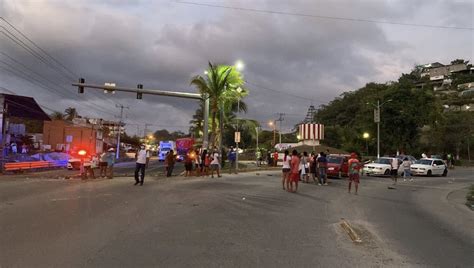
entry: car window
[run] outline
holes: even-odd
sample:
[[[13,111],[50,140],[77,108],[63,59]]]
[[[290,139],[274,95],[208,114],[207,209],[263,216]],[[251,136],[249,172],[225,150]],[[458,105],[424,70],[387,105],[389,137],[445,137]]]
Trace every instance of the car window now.
[[[437,165],[444,165],[443,161],[437,160],[433,162]]]
[[[342,161],[341,157],[329,156],[327,159],[328,163],[337,163],[337,164],[341,163],[341,159]]]
[[[426,165],[430,165],[432,164],[432,160],[422,159],[417,161],[416,160],[416,164]]]
[[[380,158],[376,160],[375,159],[374,163],[383,164],[385,164],[390,165],[391,163],[391,159],[389,158]]]

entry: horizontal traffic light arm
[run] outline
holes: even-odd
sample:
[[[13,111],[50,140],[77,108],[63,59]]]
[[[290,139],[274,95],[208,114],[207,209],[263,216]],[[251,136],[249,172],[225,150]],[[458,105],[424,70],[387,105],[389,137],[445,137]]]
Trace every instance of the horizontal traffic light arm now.
[[[202,98],[201,94],[197,93],[179,92],[169,91],[165,91],[153,89],[142,89],[132,88],[118,87],[99,85],[80,83],[72,83],[73,86],[81,87],[86,88],[98,89],[110,91],[117,91],[126,92],[139,93],[153,95],[157,95],[173,97],[177,97],[184,98],[201,100]]]

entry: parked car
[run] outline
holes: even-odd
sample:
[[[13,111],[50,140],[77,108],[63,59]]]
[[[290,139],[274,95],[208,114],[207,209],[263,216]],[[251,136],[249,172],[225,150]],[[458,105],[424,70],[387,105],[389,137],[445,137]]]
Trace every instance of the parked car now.
[[[394,158],[390,157],[381,157],[371,163],[365,164],[362,172],[368,176],[373,175],[386,175],[386,176],[390,175],[391,167],[391,163]],[[398,174],[402,175],[403,173],[402,160],[398,158],[395,158],[398,162],[399,166],[398,170]]]
[[[72,170],[79,170],[81,165],[81,159],[77,158],[70,158],[68,161],[67,165],[67,169]],[[91,160],[89,159],[85,159],[84,162],[84,166],[90,166],[91,164]]]
[[[428,176],[437,175],[447,176],[448,170],[448,169],[444,161],[440,159],[428,158],[424,158],[426,159],[421,159],[415,162],[415,164],[411,165],[411,173],[414,175],[424,175]]]
[[[328,163],[327,164],[327,175],[330,176],[334,177],[341,178],[344,176],[348,177],[348,160],[350,156],[346,155],[329,155],[327,158]]]

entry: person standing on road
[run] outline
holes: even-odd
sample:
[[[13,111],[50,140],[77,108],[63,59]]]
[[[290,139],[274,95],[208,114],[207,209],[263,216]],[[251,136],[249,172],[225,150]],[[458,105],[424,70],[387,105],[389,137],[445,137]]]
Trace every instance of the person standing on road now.
[[[210,166],[211,162],[211,154],[206,152],[204,166],[204,171],[206,175],[207,178],[209,175]]]
[[[204,174],[208,175],[206,169],[206,159],[208,155],[207,150],[208,149],[203,149],[201,154],[200,157],[200,172],[203,177]]]
[[[220,156],[217,150],[215,150],[211,158],[211,164],[210,162],[211,170],[211,178],[214,178],[214,171],[216,171],[218,177],[221,177],[220,172]]]
[[[411,161],[406,157],[405,157],[402,163],[402,164],[404,171],[404,181],[406,181],[408,177],[409,179],[410,177],[410,181],[413,181],[413,178],[411,176],[411,169],[410,171],[411,165]]]
[[[309,172],[310,170],[311,177],[314,183],[317,184],[316,178],[318,177],[317,172],[317,158],[315,153],[313,151],[310,156],[310,167]]]
[[[317,185],[326,185],[327,187],[327,160],[326,155],[323,151],[322,153],[321,151],[320,156],[317,161],[318,161],[319,177],[319,184]]]
[[[184,162],[185,170],[185,177],[191,176],[193,165],[193,158],[192,156],[193,152],[191,149],[190,152],[189,150],[185,156]]]
[[[99,177],[105,178],[107,175],[107,162],[108,152],[104,152],[100,155],[99,162],[99,169],[100,169],[99,173]]]
[[[232,146],[231,145],[227,158],[228,156],[229,162],[229,174],[233,173],[232,172],[233,169],[234,171],[234,173],[237,174],[236,169],[236,152]]]
[[[286,190],[285,185],[287,185],[290,178],[289,177],[291,166],[290,167],[291,162],[291,158],[289,155],[289,151],[287,150],[285,150],[283,159],[282,176],[282,184],[283,190]]]
[[[303,155],[301,158],[301,164],[300,162],[301,167],[302,181],[306,183],[310,182],[309,181],[309,165],[308,154],[305,150],[303,153]]]
[[[115,154],[114,148],[110,148],[108,151],[107,155],[106,160],[107,161],[105,166],[106,170],[105,175],[108,179],[113,179],[113,172],[116,155]],[[107,175],[108,172],[108,177]]]
[[[355,189],[355,193],[357,196],[358,192],[358,188],[360,181],[360,175],[359,173],[361,168],[361,164],[357,158],[357,154],[355,153],[351,153],[351,157],[348,161],[349,172],[349,176],[348,193],[351,193],[351,187],[353,181],[354,183]]]
[[[194,153],[194,158],[195,172],[195,176],[201,176],[202,169],[201,168],[201,155],[199,154],[200,150],[198,147]]]
[[[293,193],[297,192],[298,188],[298,182],[300,178],[299,169],[300,163],[300,159],[297,151],[293,149],[290,165],[290,177],[287,183],[287,188],[288,192],[293,192]],[[293,189],[293,185],[295,186]]]
[[[391,176],[393,183],[393,185],[396,185],[398,177],[398,171],[399,165],[398,158],[394,157],[393,157],[391,161]]]
[[[273,166],[276,167],[278,162],[279,154],[278,156],[278,152],[276,149],[275,152],[273,154]]]
[[[149,153],[146,149],[144,144],[142,144],[139,151],[136,153],[136,157],[135,180],[136,181],[134,185],[136,185],[140,184],[140,186],[142,186],[144,182],[145,172],[145,168],[148,166],[149,158],[150,157]],[[140,180],[139,177],[139,172],[140,174]]]
[[[165,159],[165,161],[166,177],[171,177],[175,162],[176,158],[175,159],[174,151],[172,150],[170,150],[167,155]]]

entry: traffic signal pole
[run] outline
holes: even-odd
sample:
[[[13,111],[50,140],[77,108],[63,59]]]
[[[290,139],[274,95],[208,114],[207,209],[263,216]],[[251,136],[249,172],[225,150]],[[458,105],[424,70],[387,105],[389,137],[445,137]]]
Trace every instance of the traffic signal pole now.
[[[204,101],[204,115],[203,138],[203,148],[208,148],[209,143],[208,139],[209,119],[209,97],[205,94],[182,92],[171,91],[167,91],[152,89],[143,89],[141,84],[141,88],[132,88],[111,86],[88,84],[86,84],[84,79],[80,78],[78,83],[72,83],[73,86],[77,86],[79,93],[83,93],[85,88],[104,90],[111,92],[116,91],[136,93],[137,96],[142,94],[155,95],[166,96],[171,97],[184,98],[197,100]]]
[[[129,109],[129,107],[126,107],[120,104],[121,105],[117,105],[116,103],[116,107],[119,108],[120,108],[120,119],[118,127],[117,142],[117,148],[116,155],[116,159],[119,159],[120,155],[120,143],[121,127],[123,119],[123,109]]]

